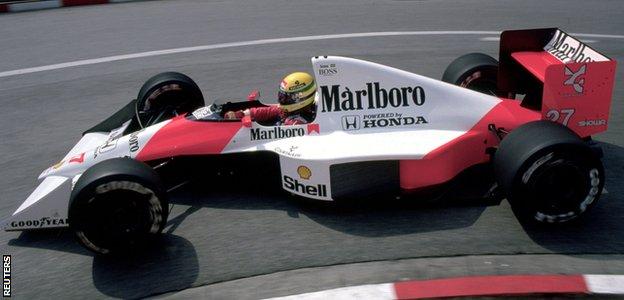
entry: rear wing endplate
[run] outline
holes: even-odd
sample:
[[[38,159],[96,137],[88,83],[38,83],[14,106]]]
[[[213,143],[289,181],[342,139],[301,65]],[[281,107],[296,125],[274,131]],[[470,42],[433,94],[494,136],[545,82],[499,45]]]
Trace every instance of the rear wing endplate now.
[[[543,118],[564,124],[583,137],[607,130],[615,72],[616,62],[575,38],[557,28],[506,31],[501,34],[498,82],[499,92],[511,94],[526,94],[523,105],[537,109],[541,109]]]

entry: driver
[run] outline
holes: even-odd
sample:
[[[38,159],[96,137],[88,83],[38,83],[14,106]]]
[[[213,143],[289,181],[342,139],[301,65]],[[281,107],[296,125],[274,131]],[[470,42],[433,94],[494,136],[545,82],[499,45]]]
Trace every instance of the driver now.
[[[315,101],[316,85],[314,79],[310,74],[303,72],[294,72],[285,77],[281,82],[278,93],[279,106],[273,106],[252,108],[239,111],[229,111],[224,114],[224,118],[229,119],[240,119],[246,116],[250,116],[252,120],[263,124],[282,125],[290,125],[305,124],[314,120],[316,109]]]

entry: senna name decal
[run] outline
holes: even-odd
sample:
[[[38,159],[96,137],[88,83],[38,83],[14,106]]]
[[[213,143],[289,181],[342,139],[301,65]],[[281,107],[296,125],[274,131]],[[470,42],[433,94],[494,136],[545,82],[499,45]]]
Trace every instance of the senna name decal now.
[[[331,112],[348,111],[368,109],[383,109],[389,107],[397,108],[399,107],[420,106],[424,105],[426,98],[425,90],[421,86],[407,87],[393,87],[388,90],[381,87],[379,82],[370,82],[366,84],[366,89],[351,91],[350,87],[344,87],[341,93],[340,85],[324,86],[320,86],[322,107],[322,112]]]
[[[285,148],[277,147],[273,150],[277,153],[287,156],[295,158],[301,157],[301,153],[297,152],[298,146],[292,146]]]

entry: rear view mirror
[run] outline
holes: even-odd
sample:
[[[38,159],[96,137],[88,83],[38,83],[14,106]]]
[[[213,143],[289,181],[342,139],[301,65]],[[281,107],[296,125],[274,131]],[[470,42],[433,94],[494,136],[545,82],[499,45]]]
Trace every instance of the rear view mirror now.
[[[259,91],[258,90],[254,90],[247,96],[248,101],[255,101],[259,99],[260,95]]]

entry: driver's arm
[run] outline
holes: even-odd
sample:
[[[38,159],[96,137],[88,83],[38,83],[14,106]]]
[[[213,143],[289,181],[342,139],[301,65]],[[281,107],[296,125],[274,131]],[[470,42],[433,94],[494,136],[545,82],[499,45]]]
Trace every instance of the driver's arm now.
[[[259,122],[265,122],[275,120],[279,120],[284,116],[284,111],[280,107],[276,106],[269,106],[267,107],[261,107],[251,108],[245,111],[245,115],[249,115],[252,120]]]
[[[262,107],[252,108],[241,111],[229,111],[225,113],[224,118],[229,119],[240,119],[246,116],[250,116],[252,120],[259,122],[264,122],[281,119],[284,115],[284,111],[280,107],[276,106],[269,106],[267,107]]]

